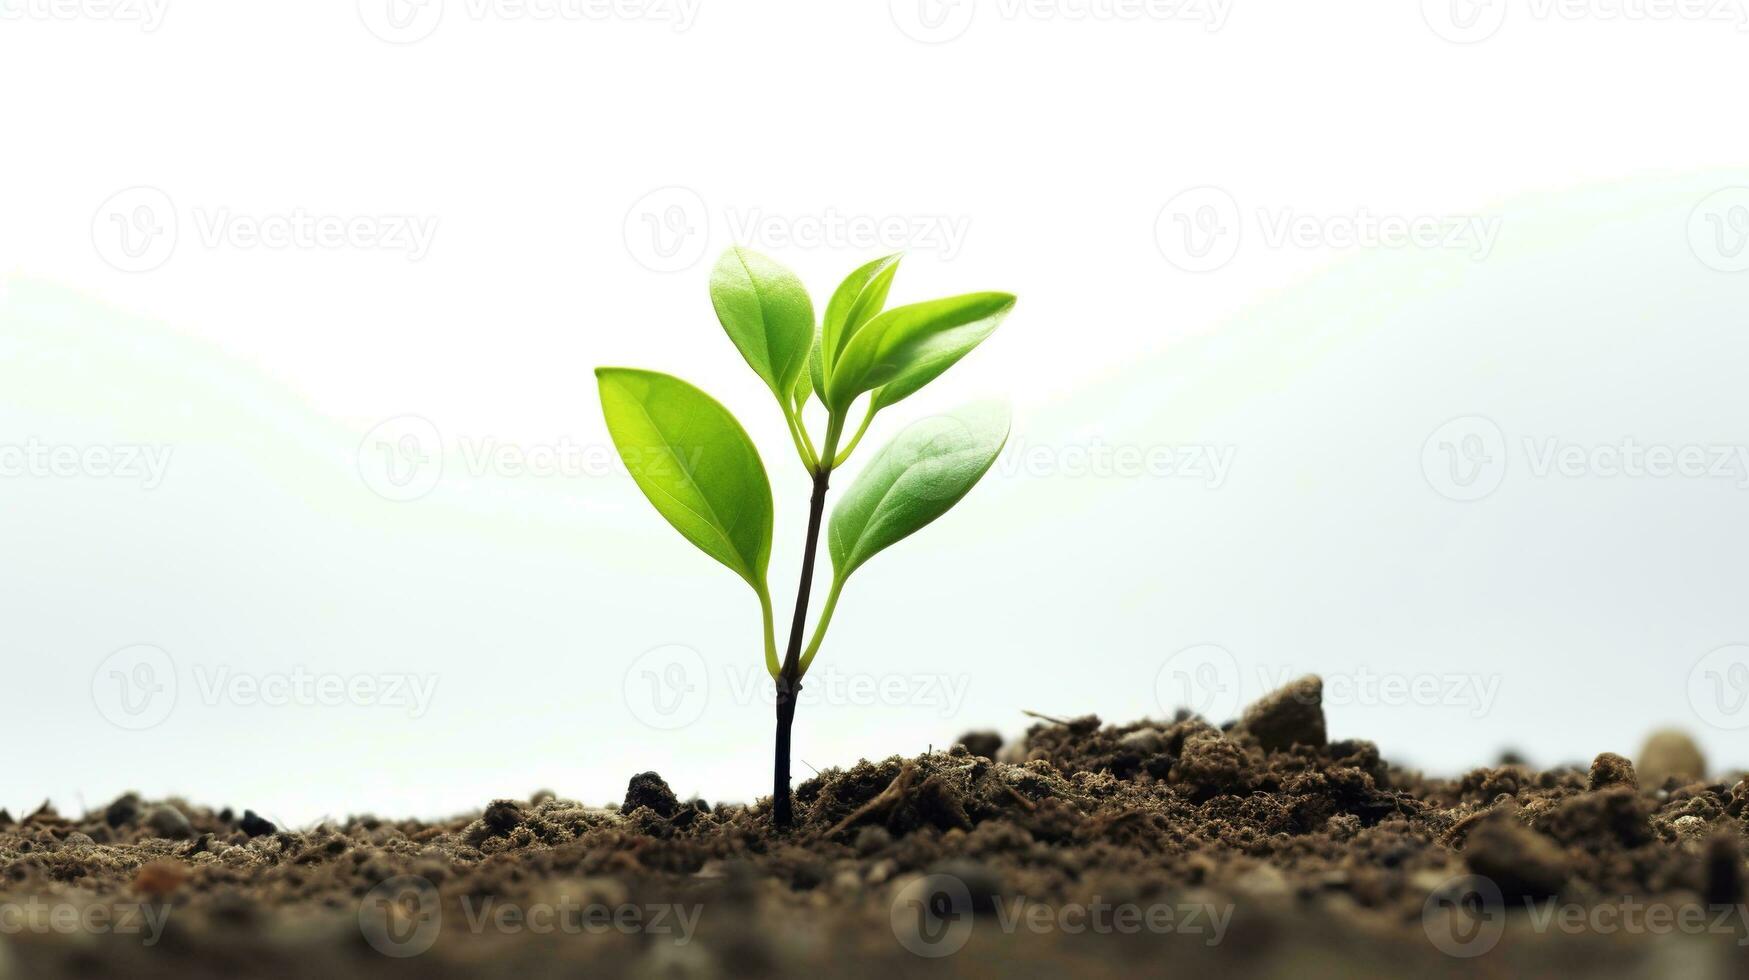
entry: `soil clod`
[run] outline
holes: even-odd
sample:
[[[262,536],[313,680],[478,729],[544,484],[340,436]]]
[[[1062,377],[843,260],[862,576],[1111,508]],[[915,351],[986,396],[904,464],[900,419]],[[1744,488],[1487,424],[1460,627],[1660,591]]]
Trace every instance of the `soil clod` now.
[[[277,828],[274,823],[261,817],[252,810],[246,809],[238,827],[250,838],[273,834],[277,832]]]
[[[1297,744],[1315,747],[1324,746],[1327,741],[1325,718],[1322,709],[1322,679],[1313,674],[1289,683],[1252,704],[1243,714],[1234,731],[1253,737],[1266,751],[1286,750]]]
[[[1589,786],[1593,791],[1611,786],[1622,785],[1635,788],[1639,786],[1634,767],[1630,761],[1615,753],[1605,752],[1599,754],[1592,763],[1589,775]]]
[[[653,771],[637,774],[630,779],[621,812],[629,814],[640,806],[647,807],[661,817],[671,818],[679,811],[680,803],[677,796],[659,774]]]

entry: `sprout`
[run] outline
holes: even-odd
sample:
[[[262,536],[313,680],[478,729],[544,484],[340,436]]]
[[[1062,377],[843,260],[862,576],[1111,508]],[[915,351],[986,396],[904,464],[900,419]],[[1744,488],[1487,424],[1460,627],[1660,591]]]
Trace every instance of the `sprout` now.
[[[816,656],[848,577],[871,557],[938,518],[969,492],[994,462],[1009,434],[1008,414],[1001,406],[981,405],[913,423],[881,450],[845,493],[833,512],[829,533],[833,577],[810,640],[803,644],[825,501],[831,474],[849,460],[875,416],[934,380],[989,336],[1015,304],[1009,293],[975,293],[886,309],[886,299],[900,256],[880,258],[855,270],[835,290],[817,327],[810,295],[795,275],[767,257],[735,247],[722,256],[711,275],[710,298],[725,332],[777,401],[812,487],[800,583],[786,644],[780,657],[767,578],[773,531],[773,501],[766,468],[745,430],[727,409],[699,388],[667,374],[627,368],[599,368],[596,372],[606,422],[619,454],[651,504],[686,539],[740,576],[753,589],[761,607],[765,661],[777,690],[773,796],[773,819],[780,830],[793,824],[789,773],[790,735],[802,680]],[[812,398],[825,406],[824,436],[816,443],[804,421],[804,409]],[[843,436],[859,402],[865,406],[848,441]]]

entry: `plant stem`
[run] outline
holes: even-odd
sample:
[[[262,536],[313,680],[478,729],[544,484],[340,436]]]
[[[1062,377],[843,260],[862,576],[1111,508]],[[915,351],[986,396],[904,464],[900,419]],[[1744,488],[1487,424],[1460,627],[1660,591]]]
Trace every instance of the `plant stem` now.
[[[843,579],[835,576],[816,625],[816,629],[802,657],[800,664],[800,672],[805,675],[823,640],[844,583]]]
[[[834,415],[829,422],[820,464],[815,467],[804,556],[793,619],[785,656],[777,677],[776,730],[773,781],[773,814],[776,828],[787,831],[793,824],[790,779],[791,733],[803,669],[801,662],[802,641],[814,572],[815,558],[831,470],[830,464],[842,429],[842,419]]]
[[[819,460],[808,437],[805,429],[797,415],[785,406],[786,421],[796,449],[806,468],[812,471],[818,468]]]
[[[873,394],[871,394],[868,408],[861,423],[844,450],[832,460],[833,469],[844,464],[860,442],[876,414]]]
[[[780,665],[776,650],[773,611],[768,591],[762,588],[757,592],[761,606],[764,644],[766,663],[769,672],[774,679],[779,675]]]

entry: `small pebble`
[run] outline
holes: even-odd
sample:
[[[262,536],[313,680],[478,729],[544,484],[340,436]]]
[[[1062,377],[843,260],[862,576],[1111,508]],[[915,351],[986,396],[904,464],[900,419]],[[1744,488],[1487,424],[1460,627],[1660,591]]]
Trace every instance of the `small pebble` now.
[[[113,801],[105,811],[105,821],[111,828],[120,827],[133,821],[140,814],[140,799],[137,794],[127,793]]]
[[[146,819],[147,827],[157,836],[173,839],[186,839],[194,837],[194,828],[186,816],[174,806],[161,805],[152,809]]]
[[[1661,789],[1673,778],[1679,786],[1705,778],[1706,770],[1705,757],[1692,738],[1682,731],[1671,729],[1656,731],[1649,736],[1639,755],[1638,768],[1648,788]]]

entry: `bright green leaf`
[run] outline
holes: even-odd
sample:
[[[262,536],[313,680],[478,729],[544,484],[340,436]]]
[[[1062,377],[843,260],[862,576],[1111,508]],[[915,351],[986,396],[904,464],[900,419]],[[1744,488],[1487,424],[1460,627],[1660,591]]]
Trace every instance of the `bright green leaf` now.
[[[806,371],[809,352],[814,336],[814,313],[808,293],[798,278],[785,267],[748,249],[734,247],[725,252],[713,270],[709,287],[713,306],[723,327],[749,364],[782,403],[790,401],[797,377]]]
[[[726,408],[698,388],[667,374],[624,368],[598,368],[596,372],[605,417],[614,444],[640,489],[657,509],[687,540],[733,570],[763,596],[773,531],[773,501],[767,474],[757,451],[744,429]]]
[[[816,332],[810,348],[809,364],[810,368],[799,373],[793,388],[792,403],[798,410],[805,404],[811,392],[823,391],[822,387],[816,383],[816,375],[811,368],[819,363],[820,355],[820,335]]]
[[[966,495],[996,460],[1010,431],[1008,413],[1001,405],[985,404],[918,421],[905,429],[876,456],[854,482],[834,510],[829,530],[829,545],[837,577],[840,581],[877,553],[934,521]]]
[[[842,412],[860,393],[891,385],[897,396],[886,399],[888,405],[908,395],[936,377],[989,336],[1014,305],[1015,298],[1008,293],[982,292],[897,307],[877,315],[848,340],[838,360],[829,367],[827,405]]]
[[[870,262],[853,271],[837,288],[828,303],[822,319],[823,365],[827,374],[851,337],[883,309],[893,279],[902,256],[894,254]]]

